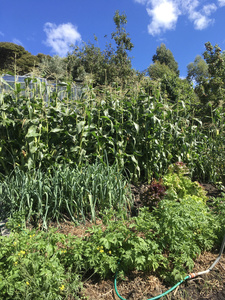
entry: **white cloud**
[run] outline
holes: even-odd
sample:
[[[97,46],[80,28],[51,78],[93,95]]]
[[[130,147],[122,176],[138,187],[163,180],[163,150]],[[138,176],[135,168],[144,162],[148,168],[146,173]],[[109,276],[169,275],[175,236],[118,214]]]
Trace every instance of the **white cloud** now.
[[[18,45],[23,46],[23,43],[19,40],[15,38],[12,40],[13,43]]]
[[[157,35],[167,30],[175,29],[179,16],[187,16],[189,20],[193,23],[195,29],[202,30],[206,28],[212,24],[215,20],[211,16],[218,8],[220,6],[225,6],[225,0],[218,0],[218,6],[214,2],[209,0],[208,4],[203,4],[201,0],[133,0],[136,2],[145,5],[147,12],[150,17],[150,23],[148,26],[148,33],[154,36]]]
[[[148,26],[148,32],[153,36],[158,34],[162,31],[175,28],[176,23],[179,15],[179,11],[177,7],[172,1],[164,0],[163,1],[159,1],[152,9],[147,8],[147,11],[150,17],[152,17],[152,21]]]
[[[209,26],[209,21],[207,17],[198,12],[193,12],[193,14],[189,17],[191,21],[192,20],[193,20],[195,29],[200,30],[202,30]]]
[[[211,4],[205,5],[202,10],[204,10],[202,11],[206,14],[205,15],[209,16],[214,12],[217,10],[217,6],[213,3]]]
[[[4,33],[0,31],[0,36],[4,36]]]
[[[218,0],[218,4],[220,7],[225,6],[225,0]]]
[[[77,29],[73,24],[69,23],[57,25],[53,23],[47,22],[44,26],[44,30],[47,36],[47,38],[45,42],[44,42],[47,46],[51,47],[53,52],[58,55],[61,56],[66,56],[70,48],[71,43],[72,44],[79,43],[81,40],[81,36]]]
[[[189,9],[189,16],[188,16],[191,21],[193,21],[194,25],[194,28],[198,30],[202,30],[206,28],[211,25],[214,21],[214,19],[209,18],[210,15],[218,9],[214,3],[206,5],[205,5],[201,8],[198,11],[197,8],[199,5],[197,5]],[[198,4],[197,2],[196,4]]]

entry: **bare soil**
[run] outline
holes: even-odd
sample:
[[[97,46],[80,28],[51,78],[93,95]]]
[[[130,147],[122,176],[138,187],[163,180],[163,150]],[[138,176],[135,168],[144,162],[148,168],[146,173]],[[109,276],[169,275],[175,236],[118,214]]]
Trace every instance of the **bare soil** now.
[[[223,255],[220,260],[216,265],[211,272],[185,281],[169,294],[160,299],[176,300],[204,300],[208,299],[217,300],[225,300],[225,258]],[[158,277],[153,274],[144,274],[141,272],[133,272],[122,281],[118,280],[117,287],[119,293],[124,299],[131,300],[143,300],[155,297],[171,288],[170,286],[165,286],[163,282]],[[80,299],[93,300],[115,300],[120,298],[115,294],[114,284],[114,278],[107,280],[100,280],[94,277],[91,277],[83,282],[83,288],[80,295]],[[210,267],[217,257],[220,249],[216,249],[215,253],[207,252],[204,253],[196,260],[193,272],[198,272],[206,270]],[[86,228],[93,225],[90,222],[85,225],[80,225],[76,227],[72,224],[68,222],[61,225],[58,230],[62,233],[76,235],[81,237],[85,235]],[[140,199],[142,191],[144,191],[144,185],[138,187],[132,186],[132,190],[135,197],[135,214],[138,213],[138,210],[141,205]],[[202,184],[208,193],[207,197],[218,197],[222,194],[216,187],[210,184]]]

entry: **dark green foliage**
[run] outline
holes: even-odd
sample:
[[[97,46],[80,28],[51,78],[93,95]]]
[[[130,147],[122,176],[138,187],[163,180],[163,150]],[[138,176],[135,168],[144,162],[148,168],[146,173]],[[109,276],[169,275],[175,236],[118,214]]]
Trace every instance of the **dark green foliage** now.
[[[151,79],[154,80],[159,80],[163,78],[165,76],[169,76],[175,74],[173,70],[172,70],[164,63],[161,64],[159,61],[154,62],[156,63],[150,65],[148,69],[148,73]]]
[[[0,42],[0,71],[1,73],[6,72],[4,73],[10,72],[14,74],[16,70],[16,72],[16,73],[21,75],[29,73],[38,63],[38,57],[32,55],[27,51],[22,46],[11,43],[5,42]],[[16,69],[15,68],[16,65]]]
[[[177,76],[174,72],[169,72],[171,73],[164,74],[160,80],[162,93],[165,98],[174,103],[180,102],[183,101],[186,105],[190,104],[194,104],[196,102],[197,98],[192,87],[188,82],[186,79],[182,79]]]
[[[110,58],[106,57],[105,52],[102,52],[98,46],[97,48],[94,44],[88,43],[89,44],[84,43],[83,48],[75,47],[72,53],[68,58],[72,74],[73,80],[80,80],[85,81],[87,74],[91,75],[91,79],[93,80],[94,84],[105,84],[106,81],[110,82],[111,75],[109,70]]]
[[[195,58],[194,62],[189,63],[187,67],[188,70],[187,79],[189,82],[193,81],[198,84],[200,84],[204,79],[208,78],[208,66],[205,60],[199,55],[198,54]]]
[[[216,220],[215,225],[215,230],[218,237],[217,246],[218,247],[222,246],[221,245],[221,243],[225,235],[225,225],[224,221],[225,211],[225,193],[222,193],[222,196],[217,198],[212,198],[208,203],[213,214]]]
[[[205,45],[206,50],[203,55],[207,65],[208,69],[208,76],[206,77],[201,76],[201,79],[195,90],[198,95],[200,100],[204,106],[203,109],[203,114],[210,115],[210,105],[213,109],[219,106],[223,106],[225,97],[225,90],[224,86],[225,82],[225,63],[221,52],[221,48],[217,45],[213,47],[209,41]]]
[[[175,103],[179,101],[185,101],[185,103],[195,102],[196,98],[194,91],[192,87],[188,81],[183,79],[179,78],[179,74],[178,65],[173,56],[170,50],[166,48],[164,44],[157,48],[157,54],[153,56],[153,60],[154,64],[151,64],[147,70],[148,73],[151,79],[159,82],[161,91],[164,98]]]
[[[131,39],[126,31],[125,27],[127,23],[127,18],[125,14],[120,15],[118,10],[115,14],[114,17],[114,22],[116,26],[116,31],[112,33],[112,38],[115,42],[117,47],[116,52],[113,58],[114,63],[118,70],[118,75],[117,73],[118,78],[122,78],[124,82],[130,75],[132,75],[131,65],[131,61],[128,57],[127,51],[131,51],[134,46],[131,41]]]
[[[110,88],[99,89],[87,88],[84,92],[81,100],[77,100],[70,98],[70,85],[67,86],[68,90],[64,98],[61,98],[61,90],[50,93],[46,84],[37,81],[32,90],[27,87],[24,91],[18,83],[10,92],[0,94],[0,141],[0,169],[2,174],[9,174],[16,165],[25,171],[41,167],[44,171],[52,164],[65,162],[72,165],[76,164],[81,165],[87,161],[91,163],[95,162],[96,157],[103,158],[106,152],[110,164],[117,163],[120,169],[125,168],[133,181],[141,180],[151,182],[152,178],[160,179],[169,165],[175,161],[182,161],[187,162],[193,175],[204,181],[210,179],[214,181],[222,181],[224,166],[223,160],[224,146],[223,140],[224,122],[222,108],[214,111],[210,117],[214,124],[208,129],[202,126],[201,120],[197,119],[191,105],[183,100],[173,104],[163,99],[158,88],[144,80],[143,84],[138,82],[132,87],[114,89]],[[214,155],[218,152],[218,158]]]
[[[178,63],[176,62],[172,53],[169,49],[166,48],[165,44],[162,43],[159,48],[158,46],[156,52],[156,53],[153,57],[153,59],[152,59],[154,63],[158,62],[163,65],[163,64],[167,66],[172,71],[177,75],[179,76]]]
[[[116,46],[116,50],[114,49],[112,44],[107,44],[104,50],[102,50],[97,46],[92,43],[84,43],[82,47],[75,47],[72,53],[68,57],[68,64],[74,80],[85,80],[89,76],[94,85],[100,85],[115,84],[116,81],[118,85],[123,85],[127,81],[131,81],[134,74],[131,65],[131,61],[128,56],[127,52],[132,50],[133,45],[129,36],[125,28],[127,21],[126,14],[119,15],[119,11],[116,11],[114,18],[114,22],[117,30],[111,34],[112,40]],[[97,42],[97,37],[94,38]]]

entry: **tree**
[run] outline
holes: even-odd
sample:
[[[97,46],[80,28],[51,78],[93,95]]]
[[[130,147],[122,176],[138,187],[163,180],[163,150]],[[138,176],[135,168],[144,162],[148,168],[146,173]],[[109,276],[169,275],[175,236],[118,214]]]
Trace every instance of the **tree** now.
[[[179,76],[178,63],[176,62],[172,53],[169,49],[166,48],[165,44],[162,43],[159,48],[158,46],[156,52],[156,53],[153,57],[153,59],[152,59],[154,63],[158,62],[163,65],[164,64],[169,67],[170,70],[174,72],[175,72],[176,75]]]
[[[202,78],[202,81],[197,85],[195,89],[198,95],[200,100],[204,105],[210,103],[214,108],[220,105],[224,105],[225,95],[225,67],[224,56],[221,52],[221,48],[217,45],[213,47],[210,42],[205,43],[206,50],[203,54],[205,60],[208,67],[208,78]]]
[[[112,43],[107,44],[103,51],[92,43],[83,43],[82,47],[75,46],[72,54],[69,54],[68,57],[69,65],[72,71],[73,78],[74,80],[78,79],[83,80],[87,76],[91,77],[95,85],[103,85],[107,83],[109,84],[115,82],[123,84],[134,72],[131,67],[131,61],[128,56],[127,51],[129,51],[133,48],[133,44],[132,44],[128,34],[125,29],[125,26],[127,22],[126,16],[123,13],[121,16],[117,10],[114,17],[114,22],[116,26],[116,30],[111,35],[112,38],[116,46],[116,50],[113,48]],[[97,41],[97,37],[95,37],[95,41]]]
[[[67,78],[67,63],[65,58],[62,58],[56,55],[56,56],[51,57],[45,56],[41,56],[41,61],[38,66],[41,77],[44,77],[48,79],[55,80],[66,80]]]
[[[67,56],[69,66],[71,70],[73,79],[76,80],[84,80],[87,75],[91,76],[94,83],[97,84],[104,84],[107,76],[106,74],[107,64],[107,60],[104,54],[99,47],[97,47],[93,44],[89,42],[83,44],[82,48],[78,47],[78,46],[74,48],[73,53]]]
[[[15,72],[20,75],[23,75],[30,72],[37,64],[38,62],[38,58],[27,51],[21,46],[13,43],[5,42],[0,42],[0,70],[3,74],[3,72],[7,73],[8,72],[14,74]]]
[[[118,69],[118,77],[125,79],[132,73],[131,66],[131,61],[128,55],[127,51],[131,51],[134,46],[129,35],[126,31],[125,27],[127,23],[127,18],[125,14],[120,15],[118,9],[115,14],[113,19],[116,26],[116,31],[111,34],[113,40],[115,41],[117,49],[116,50],[116,55],[114,55],[113,59]]]
[[[188,70],[187,79],[189,82],[193,82],[193,81],[198,84],[199,84],[206,78],[208,78],[209,74],[208,70],[208,66],[205,60],[199,55],[198,54],[195,58],[194,62],[189,63],[187,67]]]
[[[147,72],[152,80],[158,80],[162,79],[164,75],[172,75],[172,74],[176,75],[176,73],[172,70],[164,63],[162,64],[158,61],[157,61],[153,64],[151,64],[147,70]]]
[[[162,94],[166,97],[171,101],[175,103],[179,101],[182,98],[187,98],[182,96],[181,92],[187,91],[189,98],[193,96],[193,92],[191,92],[191,86],[185,81],[179,78],[178,62],[177,64],[172,53],[164,44],[161,44],[159,48],[158,46],[156,52],[152,59],[154,63],[150,65],[147,71],[151,79],[159,82],[160,84]]]
[[[186,79],[183,79],[179,78],[174,72],[170,74],[165,74],[162,78],[160,82],[161,84],[161,89],[164,95],[165,98],[166,96],[170,102],[177,103],[181,101],[182,101],[187,104],[194,103],[195,103],[197,99],[196,95],[192,86]]]

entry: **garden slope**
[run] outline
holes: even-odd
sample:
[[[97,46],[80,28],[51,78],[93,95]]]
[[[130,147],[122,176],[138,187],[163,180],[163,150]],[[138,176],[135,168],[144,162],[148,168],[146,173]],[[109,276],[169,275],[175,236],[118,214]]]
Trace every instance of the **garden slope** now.
[[[219,262],[209,274],[206,274],[185,282],[167,296],[161,299],[180,300],[204,300],[208,299],[215,300],[220,300],[225,299],[225,258],[223,255]],[[141,272],[133,272],[123,281],[118,281],[118,291],[122,297],[128,300],[142,300],[154,297],[169,289],[171,287],[163,285],[163,284],[155,274],[149,274],[145,275]],[[119,299],[115,293],[114,284],[114,279],[103,281],[93,276],[85,281],[83,283],[83,289],[80,295],[80,299],[97,300],[112,300]],[[200,255],[195,262],[195,266],[193,272],[199,272],[208,269],[217,257],[220,249],[215,249],[214,253],[207,252]],[[92,225],[91,224],[81,225],[76,227],[69,223],[63,223],[59,229],[60,233],[76,235],[81,237],[85,235],[86,228]],[[212,185],[208,184],[203,184],[203,187],[206,189],[208,197],[219,197],[222,192]],[[140,187],[134,187],[133,185],[132,189],[135,197],[136,207],[140,206],[140,194],[144,186]]]

